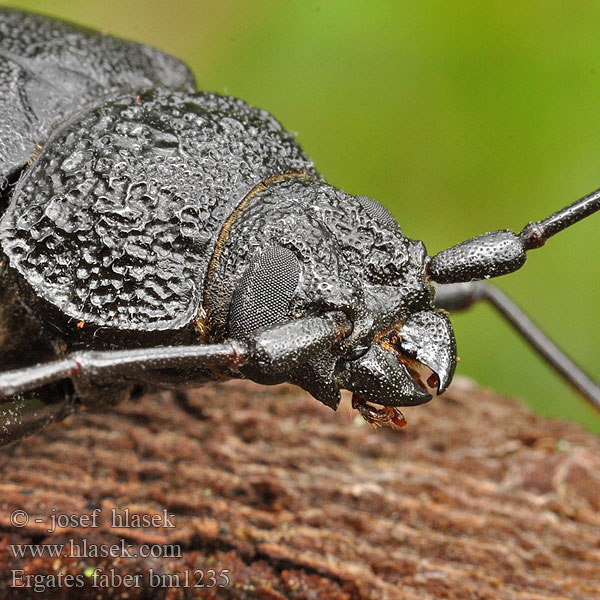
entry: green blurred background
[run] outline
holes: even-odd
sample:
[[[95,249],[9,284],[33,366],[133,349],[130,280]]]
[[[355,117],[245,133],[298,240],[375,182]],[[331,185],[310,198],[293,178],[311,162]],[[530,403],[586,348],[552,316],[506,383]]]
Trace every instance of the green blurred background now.
[[[162,48],[186,61],[193,69],[200,89],[235,95],[271,111],[297,137],[329,182],[349,192],[375,197],[394,213],[407,236],[424,240],[430,254],[484,231],[502,228],[520,229],[529,220],[538,220],[600,186],[600,2],[567,3],[562,0],[518,1],[425,0],[420,2],[373,0],[369,2],[292,0],[211,1],[105,0],[101,1],[14,0],[5,4],[54,15]],[[600,218],[600,214],[555,237],[546,247],[531,254],[524,270],[496,281],[515,300],[590,373],[600,376],[600,265]],[[600,420],[529,349],[488,306],[482,306],[454,318],[461,361],[457,372],[508,394],[521,397],[543,414],[568,416],[600,432]]]

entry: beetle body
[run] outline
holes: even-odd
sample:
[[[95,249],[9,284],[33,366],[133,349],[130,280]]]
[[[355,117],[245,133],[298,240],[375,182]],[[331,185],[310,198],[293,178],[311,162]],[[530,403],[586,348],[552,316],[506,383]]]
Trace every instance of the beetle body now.
[[[424,403],[448,386],[456,366],[455,340],[449,318],[438,306],[460,307],[484,296],[481,287],[453,288],[435,300],[434,282],[456,284],[509,273],[524,265],[527,250],[540,246],[546,238],[600,208],[594,195],[517,234],[507,230],[486,233],[428,258],[423,242],[407,239],[390,213],[372,198],[350,195],[326,183],[291,135],[267,112],[230,97],[194,91],[194,79],[185,65],[157,50],[51,19],[0,7],[0,209],[0,361],[5,372],[0,374],[0,398],[5,398],[1,443],[15,439],[70,411],[76,402],[93,405],[117,402],[146,387],[174,388],[198,385],[210,380],[245,377],[264,384],[295,382],[331,408],[337,408],[342,388],[354,392],[353,405],[371,423],[401,426],[403,418],[396,407]],[[573,365],[561,369],[568,378]]]
[[[289,364],[280,374],[265,373],[255,367],[239,368],[155,369],[144,373],[144,383],[165,387],[200,384],[207,380],[246,376],[263,383],[296,382],[334,409],[339,402],[339,390],[353,375],[341,357],[368,353],[374,338],[411,314],[433,309],[433,289],[424,276],[425,246],[405,238],[391,214],[373,199],[350,196],[325,183],[296,142],[269,113],[233,98],[191,91],[192,80],[184,65],[152,49],[25,13],[3,9],[0,55],[14,92],[8,100],[17,116],[3,121],[3,136],[6,140],[2,175],[9,181],[4,198],[10,200],[0,222],[0,240],[5,257],[3,287],[7,291],[5,337],[20,346],[3,365],[14,366],[26,356],[42,361],[84,349],[140,348],[151,345],[206,344],[233,338],[247,341],[264,328],[328,311],[342,311],[353,320],[353,333],[339,347],[301,365]],[[86,403],[126,398],[133,385],[116,379],[109,385],[75,384],[78,397]],[[390,358],[405,380],[402,397],[430,398],[394,356]],[[389,360],[379,346],[367,369]],[[453,340],[448,326],[445,352],[451,358]],[[40,31],[35,49],[22,41]],[[26,306],[27,317],[15,318],[20,306]],[[22,136],[25,121],[38,120]],[[71,63],[73,47],[79,50],[77,63]],[[23,318],[32,324],[23,329]]]

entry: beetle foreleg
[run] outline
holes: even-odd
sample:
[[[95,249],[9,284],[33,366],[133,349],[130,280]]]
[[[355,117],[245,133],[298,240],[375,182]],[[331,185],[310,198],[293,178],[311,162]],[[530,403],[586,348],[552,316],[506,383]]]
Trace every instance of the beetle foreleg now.
[[[42,429],[52,422],[64,419],[76,410],[77,404],[75,393],[71,382],[59,382],[25,394],[20,394],[7,399],[0,402],[0,447],[19,440]]]
[[[144,374],[153,370],[174,368],[179,369],[206,367],[219,367],[236,369],[245,365],[250,365],[263,374],[271,374],[289,370],[323,352],[352,332],[352,323],[341,311],[318,317],[306,317],[267,329],[260,333],[248,344],[234,340],[212,345],[175,346],[128,350],[88,351],[76,352],[59,360],[0,373],[0,398],[5,398],[29,391],[47,384],[69,378],[91,379],[95,383],[118,381],[144,381]]]
[[[305,362],[327,350],[337,342],[346,337],[352,332],[352,324],[344,313],[338,311],[327,313],[321,317],[309,317],[292,321],[283,325],[267,329],[257,335],[252,344],[253,348],[254,362],[262,373],[275,374],[285,371]]]
[[[131,350],[99,351],[86,351],[74,353],[60,360],[0,373],[0,398],[4,398],[28,391],[49,383],[68,378],[84,377],[99,381],[116,379],[143,380],[143,372],[155,369],[213,366],[235,367],[245,362],[248,352],[246,346],[234,341],[222,344],[208,345],[162,347]]]

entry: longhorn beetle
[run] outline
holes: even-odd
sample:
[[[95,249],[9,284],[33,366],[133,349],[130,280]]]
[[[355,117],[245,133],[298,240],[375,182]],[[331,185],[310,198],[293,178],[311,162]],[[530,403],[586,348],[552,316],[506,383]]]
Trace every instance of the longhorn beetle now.
[[[521,332],[527,341],[596,408],[600,408],[600,388],[549,341],[505,295],[484,280],[522,268],[528,251],[542,246],[548,238],[600,209],[599,191],[516,233],[505,229],[479,235],[429,258],[422,242],[406,238],[390,212],[371,198],[348,195],[326,183],[291,135],[267,112],[230,97],[196,91],[193,77],[185,65],[160,51],[46,17],[0,7],[0,180],[2,216],[0,222],[0,383],[2,443],[14,441],[73,411],[77,405],[97,406],[116,403],[147,387],[178,388],[226,378],[247,378],[263,384],[296,383],[332,409],[338,408],[341,388],[353,392],[353,406],[372,424],[400,426],[405,422],[398,407],[425,403],[448,387],[456,366],[455,339],[446,310],[460,310],[479,300],[488,300]]]

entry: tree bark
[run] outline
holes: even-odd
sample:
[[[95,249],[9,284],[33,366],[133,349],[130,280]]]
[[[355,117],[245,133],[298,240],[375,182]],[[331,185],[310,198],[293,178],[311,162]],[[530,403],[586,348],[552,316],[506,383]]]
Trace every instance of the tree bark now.
[[[99,598],[406,599],[600,599],[600,440],[576,425],[535,416],[518,403],[459,379],[445,395],[424,406],[405,410],[409,425],[402,431],[371,428],[350,409],[347,397],[336,414],[291,385],[268,388],[242,382],[211,386],[179,396],[163,392],[103,413],[82,413],[0,453],[0,598]],[[49,544],[65,544],[60,557],[48,557]],[[116,543],[118,556],[91,557]],[[126,555],[148,550],[155,544],[152,558]],[[129,523],[114,522],[113,509],[124,519],[129,513]],[[33,590],[34,580],[46,587],[41,595]],[[30,556],[32,548],[44,548],[44,556]],[[52,531],[54,520],[65,526]]]

